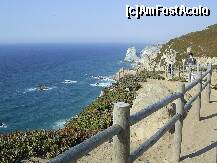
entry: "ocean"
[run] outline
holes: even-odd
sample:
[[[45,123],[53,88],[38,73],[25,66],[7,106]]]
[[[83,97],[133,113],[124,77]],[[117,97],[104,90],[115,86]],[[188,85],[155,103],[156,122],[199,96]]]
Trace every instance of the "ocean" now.
[[[110,77],[122,67],[128,67],[129,65],[123,62],[127,48],[132,46],[132,44],[16,44],[0,45],[0,133],[6,133],[18,130],[24,131],[32,129],[57,129],[62,127],[67,120],[81,112],[83,108],[96,98],[100,93],[103,87],[108,86],[113,82]],[[133,44],[133,46],[141,50],[146,45],[137,44]],[[97,77],[101,75],[101,79]],[[39,90],[40,88],[44,90]]]

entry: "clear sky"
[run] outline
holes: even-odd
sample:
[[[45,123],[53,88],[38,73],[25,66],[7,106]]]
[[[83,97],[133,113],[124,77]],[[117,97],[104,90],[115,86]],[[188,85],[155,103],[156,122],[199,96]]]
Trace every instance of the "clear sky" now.
[[[0,43],[40,43],[47,42],[63,43],[100,42],[129,42],[152,43],[166,41],[174,37],[193,31],[201,30],[202,29],[209,25],[217,23],[217,0],[0,0]],[[211,11],[211,16],[207,17],[167,17],[163,16],[159,17],[143,17],[139,20],[128,20],[125,16],[125,8],[126,4],[132,5],[139,4],[143,4],[149,6],[161,5],[165,6],[186,5],[190,7],[201,5],[209,7]]]

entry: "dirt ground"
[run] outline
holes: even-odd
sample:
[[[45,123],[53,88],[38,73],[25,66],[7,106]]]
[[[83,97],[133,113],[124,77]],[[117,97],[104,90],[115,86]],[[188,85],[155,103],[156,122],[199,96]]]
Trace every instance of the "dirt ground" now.
[[[194,103],[185,120],[184,119],[183,132],[183,136],[181,158],[181,162],[186,163],[216,163],[217,151],[217,91],[212,89],[212,93],[211,97],[212,103],[207,103],[206,92],[205,90],[202,94],[202,98],[201,121],[197,121],[196,113],[197,109]],[[178,82],[149,80],[147,83],[144,83],[142,88],[138,91],[138,95],[131,110],[131,115],[149,104],[159,100],[166,95],[176,90]],[[168,119],[166,113],[158,111],[159,112],[154,113],[152,117],[142,122],[136,126],[131,126],[131,152],[134,150],[142,143],[146,140],[160,128]],[[173,149],[173,134],[166,133],[158,142],[134,162],[138,163],[173,163]],[[112,142],[107,142],[100,146],[78,161],[80,163],[108,163],[112,162]],[[214,72],[212,81],[213,85],[217,83],[217,74]],[[193,89],[187,96],[186,99],[189,99],[195,92]]]
[[[186,163],[216,163],[217,157],[217,90],[212,89],[211,103],[207,103],[207,93],[205,90],[202,94],[202,98],[201,121],[197,121],[196,113],[197,109],[194,102],[192,107],[184,121],[183,130],[183,136],[181,156],[181,162]],[[138,95],[131,109],[131,114],[135,113],[146,106],[155,102],[175,91],[179,82],[165,81],[154,80],[150,80],[147,82],[142,84],[143,87],[138,91]],[[168,106],[155,113],[149,117],[142,121],[131,127],[131,152],[134,150],[157,131],[161,127],[168,121],[169,117],[167,113],[167,109],[171,107],[169,104]],[[174,134],[166,133],[159,141],[135,161],[137,163],[174,163],[173,158],[173,150]],[[103,144],[95,149],[87,155],[78,160],[79,163],[112,163],[112,140]],[[217,73],[213,73],[212,84],[213,85],[217,84]],[[195,95],[195,90],[191,90],[184,99],[188,100],[194,93]],[[45,162],[45,160],[41,160],[38,162]]]

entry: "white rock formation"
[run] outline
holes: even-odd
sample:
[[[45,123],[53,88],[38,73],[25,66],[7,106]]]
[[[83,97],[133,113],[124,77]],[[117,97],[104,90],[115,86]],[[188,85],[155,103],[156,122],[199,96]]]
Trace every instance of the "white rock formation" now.
[[[138,66],[153,72],[154,68],[157,71],[162,71],[164,70],[166,65],[173,64],[174,64],[178,61],[176,60],[177,52],[177,51],[171,48],[173,43],[171,43],[164,52],[163,54],[160,54],[160,51],[162,47],[162,45],[159,45],[147,46],[140,52],[140,56],[137,55],[137,52],[135,47],[128,48],[127,51],[124,61],[130,62],[136,67]],[[213,58],[202,56],[204,57],[195,57],[197,61],[198,64],[200,64],[205,67],[209,63],[211,63],[213,65],[217,65],[217,57],[211,57]],[[185,53],[190,53],[192,49],[192,47],[190,46],[186,49]],[[160,62],[156,63],[156,57],[159,55],[161,55]],[[185,62],[185,59],[182,59],[182,62]]]
[[[130,47],[132,48],[128,48],[127,51],[124,61],[128,62],[132,62],[137,63],[141,60],[140,59],[137,55],[136,52],[136,48],[134,47]]]
[[[151,46],[146,46],[141,52],[141,58],[148,56],[151,57],[153,55],[155,55],[159,53],[162,46],[163,45],[153,45]]]
[[[141,52],[141,61],[140,61],[142,65],[145,69],[150,70],[150,71],[153,70],[156,64],[155,59],[158,55],[162,46],[163,45],[155,45],[151,46],[148,46],[144,48]]]
[[[134,47],[128,48],[124,61],[131,62],[132,64],[136,64],[136,67],[139,63],[139,65],[148,70],[152,71],[156,65],[155,59],[158,55],[160,52],[160,48],[161,50],[162,45],[153,45],[151,46],[146,46],[140,53],[140,57],[138,56],[136,52],[136,48]]]
[[[175,50],[171,49],[166,49],[165,53],[163,53],[163,57],[162,55],[161,59],[164,59],[165,63],[168,64],[175,64],[176,60],[176,56],[177,52]]]
[[[192,49],[192,47],[188,47],[187,49],[187,53],[190,53]]]
[[[176,61],[176,56],[177,52],[173,49],[172,49],[169,47],[170,48],[166,49],[161,58],[161,60],[158,67],[161,67],[158,69],[162,69],[162,65],[165,64],[174,64],[177,60]],[[195,57],[198,65],[199,63],[202,66],[206,67],[208,63],[211,63],[213,65],[217,65],[217,57]],[[191,47],[188,47],[186,51],[186,53],[190,53],[191,51]],[[182,63],[186,62],[185,61],[185,59],[182,59]],[[162,62],[163,61],[165,62]]]
[[[213,65],[217,65],[217,57],[211,57],[213,58],[209,57],[195,57],[197,61],[197,63],[205,67],[206,67],[208,63],[211,63]]]
[[[155,69],[160,71],[164,70],[165,66],[165,65],[174,64],[175,64],[176,60],[176,56],[177,52],[173,49],[172,50],[169,46],[162,55],[160,59],[160,61],[161,62],[157,63],[157,68]]]

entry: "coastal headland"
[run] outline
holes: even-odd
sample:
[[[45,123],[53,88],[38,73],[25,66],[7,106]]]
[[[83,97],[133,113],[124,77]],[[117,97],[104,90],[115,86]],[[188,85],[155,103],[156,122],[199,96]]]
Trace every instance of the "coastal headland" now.
[[[213,25],[201,31],[189,34],[172,40],[162,45],[156,45],[145,49],[138,55],[134,47],[127,50],[127,54],[125,60],[133,63],[135,67],[131,70],[120,70],[113,78],[118,81],[114,83],[109,87],[102,89],[103,93],[90,104],[84,108],[82,112],[77,116],[68,121],[63,128],[56,130],[33,130],[25,132],[16,131],[12,133],[0,135],[0,162],[20,162],[24,160],[29,160],[37,158],[46,160],[54,157],[62,153],[68,149],[78,144],[102,130],[107,128],[112,125],[112,110],[114,102],[122,101],[130,104],[132,108],[132,113],[160,99],[164,96],[175,90],[177,82],[181,78],[171,78],[169,82],[164,74],[165,66],[168,64],[181,65],[187,54],[187,49],[191,49],[192,53],[194,53],[199,64],[204,65],[211,62],[216,68],[217,62],[217,47],[216,49],[217,39],[214,34],[217,34],[217,25]],[[131,138],[135,145],[135,146],[139,144],[141,140],[148,138],[151,134],[163,125],[170,116],[174,114],[171,106],[167,106],[165,110],[159,112],[154,116],[141,122],[138,126],[134,126],[134,130],[131,134]],[[161,143],[149,153],[149,160],[155,162],[161,160],[165,154],[169,154],[171,144],[164,146],[171,138],[172,131],[163,138]],[[108,142],[97,150],[106,152],[101,155],[104,162],[111,161],[109,155],[105,153],[110,151],[110,143]],[[100,159],[94,150],[92,155],[82,159],[81,162],[97,162],[96,159]],[[157,159],[153,154],[160,148],[163,148],[162,153],[159,154]],[[215,70],[214,68],[213,87],[214,89],[215,87],[217,79]],[[142,125],[148,126],[146,128],[146,132],[143,131]],[[170,158],[166,158],[163,162],[169,162]],[[189,98],[194,93],[194,90],[189,94]],[[191,117],[189,117],[188,123],[191,123]],[[204,36],[208,40],[204,43]],[[194,127],[198,124],[195,124],[192,130],[196,130]],[[202,134],[198,130],[198,134]],[[186,146],[186,150],[190,147]]]

